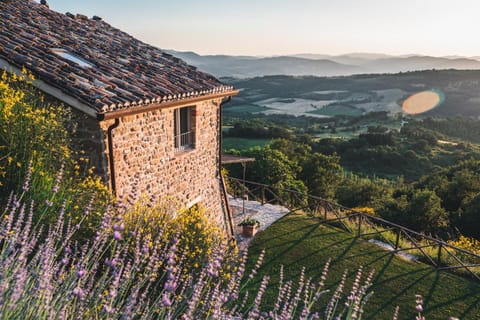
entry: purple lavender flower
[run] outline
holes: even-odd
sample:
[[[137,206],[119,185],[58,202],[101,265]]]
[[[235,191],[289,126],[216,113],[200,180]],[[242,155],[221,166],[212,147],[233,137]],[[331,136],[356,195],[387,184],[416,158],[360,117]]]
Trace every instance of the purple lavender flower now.
[[[114,308],[106,304],[103,306],[103,310],[102,308],[103,312],[104,312],[108,314],[112,314],[114,312]]]
[[[167,294],[168,293],[164,293],[161,300],[163,305],[167,307],[169,307],[173,304],[172,303],[170,299]]]
[[[399,306],[396,306],[395,311],[394,309],[394,314],[392,318],[392,320],[398,320],[399,310]]]
[[[106,258],[105,261],[105,265],[109,267],[114,268],[116,267],[117,261],[115,258],[110,259]]]
[[[63,176],[64,167],[64,163],[62,163],[61,167],[57,176],[55,182],[53,189],[52,188],[53,193],[57,193],[59,190],[60,184],[62,180]]]
[[[168,253],[166,257],[167,259],[166,266],[167,264],[166,270],[167,272],[166,281],[163,288],[165,292],[173,292],[175,291],[177,287],[177,283],[175,280],[175,274],[177,270],[176,265],[176,250],[177,252],[176,244],[179,240],[175,238],[171,247],[170,248]]]
[[[124,223],[119,223],[121,224],[115,224],[113,227],[114,231],[123,231],[125,227]]]
[[[86,270],[85,269],[81,269],[77,272],[77,276],[80,278],[81,278],[86,274]]]
[[[113,289],[110,289],[109,294],[110,297],[114,298],[116,297],[118,292],[117,291],[115,288],[111,288]]]
[[[164,286],[164,290],[167,292],[171,292],[175,291],[176,287],[177,287],[177,283],[174,281],[167,281]]]
[[[22,268],[14,277],[15,281],[15,286],[12,294],[10,298],[11,303],[14,304],[20,299],[25,289],[25,284],[27,280],[28,275],[26,269]]]
[[[85,217],[89,216],[89,215],[91,212],[94,200],[95,200],[96,196],[97,195],[93,194],[89,202],[84,211],[84,213],[83,213]]]
[[[122,236],[120,232],[118,231],[114,231],[113,238],[114,236],[114,239],[118,241],[122,239]]]
[[[260,267],[262,265],[265,254],[265,249],[263,249],[258,258],[254,268],[251,271],[249,275],[249,279],[253,279],[254,277],[257,273],[257,271]]]
[[[269,280],[269,276],[264,276],[261,283],[254,301],[254,304],[251,311],[249,312],[248,316],[249,320],[251,318],[257,318],[260,314],[259,308],[261,303],[262,298],[264,294]]]
[[[33,161],[31,160],[30,159],[29,164],[27,174],[25,178],[24,184],[22,188],[22,189],[24,192],[28,192],[30,188],[30,184],[33,168]]]
[[[82,298],[84,295],[84,290],[79,287],[77,287],[73,289],[72,294],[77,297],[80,298]]]

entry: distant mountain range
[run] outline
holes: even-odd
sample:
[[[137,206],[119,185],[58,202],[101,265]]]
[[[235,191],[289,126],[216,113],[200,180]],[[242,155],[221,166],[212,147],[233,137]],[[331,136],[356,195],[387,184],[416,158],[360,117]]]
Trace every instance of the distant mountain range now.
[[[307,75],[320,76],[341,76],[359,74],[393,73],[422,70],[440,69],[474,70],[480,69],[480,57],[462,57],[458,56],[440,57],[414,55],[398,56],[393,56],[382,54],[356,53],[341,55],[301,54],[285,56],[259,57],[253,56],[207,55],[200,55],[193,52],[183,52],[171,50],[165,50],[171,54],[180,58],[204,71],[219,77],[247,78],[271,75],[282,75],[303,76]]]

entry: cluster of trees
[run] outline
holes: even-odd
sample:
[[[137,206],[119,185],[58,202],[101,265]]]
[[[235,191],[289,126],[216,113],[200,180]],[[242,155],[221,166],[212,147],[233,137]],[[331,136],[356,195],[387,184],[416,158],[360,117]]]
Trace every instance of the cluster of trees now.
[[[424,128],[436,131],[436,132],[463,140],[476,143],[480,143],[480,120],[473,118],[462,117],[444,118],[435,118],[430,117],[414,122],[413,125]]]
[[[313,134],[323,132],[326,127],[335,127],[342,119],[342,117],[326,118],[318,118],[303,116],[297,116],[282,114],[271,114],[273,115],[257,114],[254,115],[248,113],[244,114],[235,114],[235,117],[224,117],[224,124],[230,128],[224,131],[225,136],[231,137],[254,138],[286,138],[290,139],[301,134]]]
[[[240,151],[243,155],[256,158],[256,161],[248,165],[247,175],[247,179],[279,188],[284,188],[294,190],[303,193],[311,193],[326,198],[333,198],[337,184],[341,179],[343,172],[338,156],[334,155],[324,155],[320,153],[312,153],[310,146],[304,143],[283,139],[278,139],[269,144],[265,148],[255,147]],[[230,172],[234,175],[240,176],[240,172],[239,168],[231,167]]]
[[[404,176],[406,180],[412,182],[440,167],[444,168],[455,164],[461,161],[471,159],[480,159],[480,151],[477,146],[464,143],[438,143],[439,140],[449,138],[437,132],[420,127],[417,123],[409,124],[402,127],[400,131],[379,127],[370,127],[367,132],[349,140],[335,139],[322,139],[318,141],[310,141],[313,150],[327,155],[336,154],[340,156],[340,163],[346,169],[363,175],[387,177],[398,176]]]
[[[400,132],[379,126],[369,128],[367,132],[351,140],[329,139],[315,140],[305,135],[275,140],[264,148],[257,147],[239,151],[246,156],[255,157],[257,161],[248,165],[247,179],[279,187],[293,189],[336,201],[348,207],[369,207],[374,209],[376,215],[413,229],[447,238],[461,234],[480,238],[480,189],[480,150],[475,146],[464,144],[437,144],[438,139],[443,138],[442,134],[421,127],[416,123],[404,126]],[[234,175],[240,173],[233,167],[231,170]]]
[[[284,138],[289,139],[293,137],[290,131],[284,127],[279,126],[260,119],[254,119],[256,120],[238,122],[234,123],[233,127],[224,132],[224,136],[229,137],[258,138]]]

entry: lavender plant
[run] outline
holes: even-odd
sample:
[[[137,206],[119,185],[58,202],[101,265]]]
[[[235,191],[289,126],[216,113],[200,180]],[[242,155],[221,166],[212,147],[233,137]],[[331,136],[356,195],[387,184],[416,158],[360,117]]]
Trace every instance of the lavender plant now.
[[[247,283],[254,279],[263,261],[264,251],[260,256],[254,268],[249,272],[245,271],[246,251],[235,262],[235,267],[225,260],[226,243],[220,243],[214,247],[208,262],[196,273],[185,274],[183,264],[188,261],[179,246],[179,235],[166,242],[161,230],[153,239],[138,232],[126,232],[122,216],[110,206],[106,210],[93,240],[82,243],[77,241],[74,236],[78,229],[66,216],[64,206],[59,209],[57,222],[51,225],[33,224],[33,215],[42,213],[33,202],[27,203],[12,193],[1,217],[0,224],[0,317],[6,319],[83,319],[87,318],[104,319],[336,319],[361,319],[372,277],[373,271],[363,280],[363,267],[359,269],[349,294],[344,295],[346,274],[325,307],[319,306],[319,298],[331,293],[324,287],[331,261],[327,261],[318,283],[305,278],[304,270],[296,283],[283,279],[282,272],[278,286],[278,296],[272,310],[262,307],[262,298],[270,279],[265,275],[257,292],[246,292]],[[229,268],[234,271],[227,277],[220,276]],[[420,312],[422,302],[418,300],[416,309]],[[91,208],[87,207],[84,213],[88,215]]]

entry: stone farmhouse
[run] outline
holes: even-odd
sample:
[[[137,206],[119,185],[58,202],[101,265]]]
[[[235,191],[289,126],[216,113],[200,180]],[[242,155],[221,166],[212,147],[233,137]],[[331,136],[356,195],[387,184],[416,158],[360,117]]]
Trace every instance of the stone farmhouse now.
[[[216,214],[219,222],[229,234],[232,229],[225,189],[220,172],[221,154],[221,105],[239,92],[230,86],[226,86],[209,74],[204,73],[155,47],[144,43],[111,26],[98,17],[89,18],[83,15],[63,14],[50,10],[45,1],[41,4],[31,0],[0,0],[0,68],[19,73],[23,66],[37,77],[33,84],[53,100],[70,107],[78,126],[74,139],[77,146],[87,152],[91,163],[116,195],[124,199],[132,194],[145,195],[159,199],[168,197],[187,207],[199,203]]]

